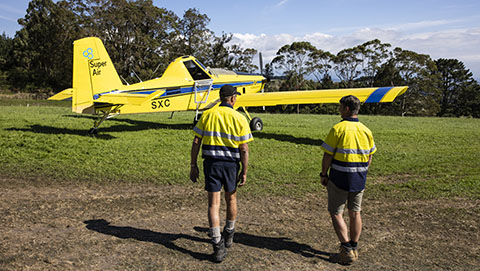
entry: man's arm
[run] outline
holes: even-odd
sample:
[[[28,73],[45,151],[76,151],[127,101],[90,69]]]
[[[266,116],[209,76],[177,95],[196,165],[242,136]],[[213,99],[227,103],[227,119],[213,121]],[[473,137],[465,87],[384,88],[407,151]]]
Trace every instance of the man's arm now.
[[[244,143],[239,145],[240,155],[242,168],[237,181],[239,182],[238,186],[242,186],[245,184],[247,177],[248,164],[249,156],[248,143]]]
[[[372,162],[373,155],[370,155],[369,158],[368,163],[369,168]]]
[[[197,164],[197,159],[201,144],[202,139],[196,136],[195,136],[192,143],[191,152],[191,163],[190,180],[193,182],[197,182],[197,181],[199,177],[199,170]]]
[[[326,186],[328,182],[328,176],[327,174],[330,167],[333,159],[333,155],[331,155],[325,152],[322,161],[322,171],[320,175],[321,177],[321,181],[322,185]]]

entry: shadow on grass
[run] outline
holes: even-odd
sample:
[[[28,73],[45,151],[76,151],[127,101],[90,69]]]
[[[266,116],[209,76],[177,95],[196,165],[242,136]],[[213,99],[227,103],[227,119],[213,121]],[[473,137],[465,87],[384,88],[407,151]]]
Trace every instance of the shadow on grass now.
[[[261,132],[259,133],[255,133],[253,134],[254,138],[273,139],[279,141],[290,142],[290,143],[316,146],[320,146],[323,142],[323,140],[319,139],[315,139],[300,137],[296,137],[291,135],[281,134],[267,133]]]
[[[254,247],[262,249],[267,249],[273,251],[277,251],[286,250],[300,255],[304,257],[310,258],[317,257],[325,261],[329,261],[329,253],[322,251],[317,250],[308,245],[299,243],[293,241],[289,238],[283,237],[269,237],[259,236],[241,232],[236,232],[234,236],[234,242],[247,246]],[[198,227],[194,227],[194,231],[195,230],[199,232],[208,232],[207,228]]]
[[[88,133],[88,130],[76,129],[71,129],[39,125],[31,125],[30,128],[8,128],[4,130],[11,131],[16,131],[29,132],[47,134],[65,134],[83,136],[93,136]],[[108,140],[115,139],[116,137],[106,134],[98,133],[100,134],[95,135],[94,137],[101,139]]]
[[[212,261],[210,254],[198,253],[179,246],[173,242],[179,239],[186,239],[198,242],[206,243],[210,244],[209,239],[200,238],[184,234],[175,234],[155,232],[150,230],[141,229],[130,227],[125,227],[113,226],[107,221],[103,219],[93,220],[84,221],[87,229],[108,235],[114,236],[123,239],[133,239],[144,242],[150,242],[163,245],[167,248],[187,254],[198,260],[207,261]]]
[[[166,124],[155,122],[144,121],[138,120],[134,120],[127,118],[112,118],[111,120],[107,120],[103,123],[112,122],[123,122],[131,125],[113,125],[108,127],[104,127],[100,126],[99,128],[99,132],[103,131],[108,132],[131,131],[138,131],[152,129],[161,129],[184,130],[189,130],[193,129],[193,123],[189,124],[190,123],[176,124]],[[95,121],[98,120],[98,117],[86,115],[64,115],[64,117],[77,118],[85,118],[90,119]]]
[[[117,119],[114,121],[120,121],[125,122],[132,125],[115,125],[107,127],[100,126],[98,129],[98,134],[94,135],[95,139],[96,138],[107,140],[113,139],[117,138],[107,133],[112,132],[132,132],[153,129],[185,130],[189,130],[193,128],[192,124],[164,124],[152,122],[141,121],[125,119]],[[48,134],[66,134],[84,136],[93,136],[88,133],[89,128],[87,129],[72,129],[48,126],[40,125],[31,125],[30,128],[8,128],[4,130],[11,131],[18,131],[39,133]]]

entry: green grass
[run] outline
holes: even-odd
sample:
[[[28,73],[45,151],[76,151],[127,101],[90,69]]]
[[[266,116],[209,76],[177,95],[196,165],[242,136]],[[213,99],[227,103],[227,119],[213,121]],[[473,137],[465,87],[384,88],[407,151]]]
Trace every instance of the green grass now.
[[[103,123],[96,138],[86,135],[94,120],[91,116],[73,114],[65,103],[51,103],[44,101],[36,103],[8,100],[0,102],[0,176],[19,178],[40,178],[52,180],[107,182],[149,182],[161,184],[191,185],[188,178],[189,168],[189,155],[192,139],[191,124],[194,114],[190,112],[175,113],[174,118],[169,120],[170,114],[146,114],[118,116]],[[388,117],[382,116],[360,116],[360,120],[373,131],[378,149],[369,173],[367,197],[404,199],[454,197],[480,198],[480,168],[478,158],[480,151],[480,119]],[[332,125],[339,121],[339,116],[319,115],[254,114],[262,118],[265,130],[254,134],[255,139],[250,145],[250,163],[248,185],[243,189],[253,194],[306,195],[310,192],[324,191],[318,179],[322,154],[320,147],[321,139],[325,138]]]

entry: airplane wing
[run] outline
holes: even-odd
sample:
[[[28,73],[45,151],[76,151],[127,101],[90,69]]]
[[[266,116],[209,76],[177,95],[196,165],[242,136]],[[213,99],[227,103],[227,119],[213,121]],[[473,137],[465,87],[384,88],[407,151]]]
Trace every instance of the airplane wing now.
[[[352,95],[356,96],[362,102],[368,103],[391,102],[398,96],[402,94],[407,90],[408,86],[404,86],[400,87],[391,87],[369,88],[334,89],[295,91],[289,91],[273,92],[249,94],[238,96],[235,106],[241,107],[244,106],[248,107],[253,106],[269,106],[295,104],[310,104],[333,103],[339,103],[339,101],[343,96]]]

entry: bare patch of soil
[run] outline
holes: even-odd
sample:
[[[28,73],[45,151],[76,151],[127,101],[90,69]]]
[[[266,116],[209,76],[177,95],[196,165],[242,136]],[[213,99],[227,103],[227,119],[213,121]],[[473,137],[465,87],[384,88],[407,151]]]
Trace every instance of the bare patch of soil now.
[[[252,197],[239,191],[239,214],[234,244],[224,262],[218,264],[211,262],[212,249],[207,236],[206,197],[201,184],[187,186],[115,183],[111,184],[69,183],[57,183],[0,178],[0,270],[147,270],[390,270],[474,270],[480,266],[479,235],[480,217],[478,213],[480,202],[463,199],[423,201],[389,202],[365,199],[363,212],[364,228],[359,251],[359,261],[348,267],[328,262],[328,253],[336,253],[338,244],[326,208],[326,193],[315,194],[301,199],[289,197]]]

